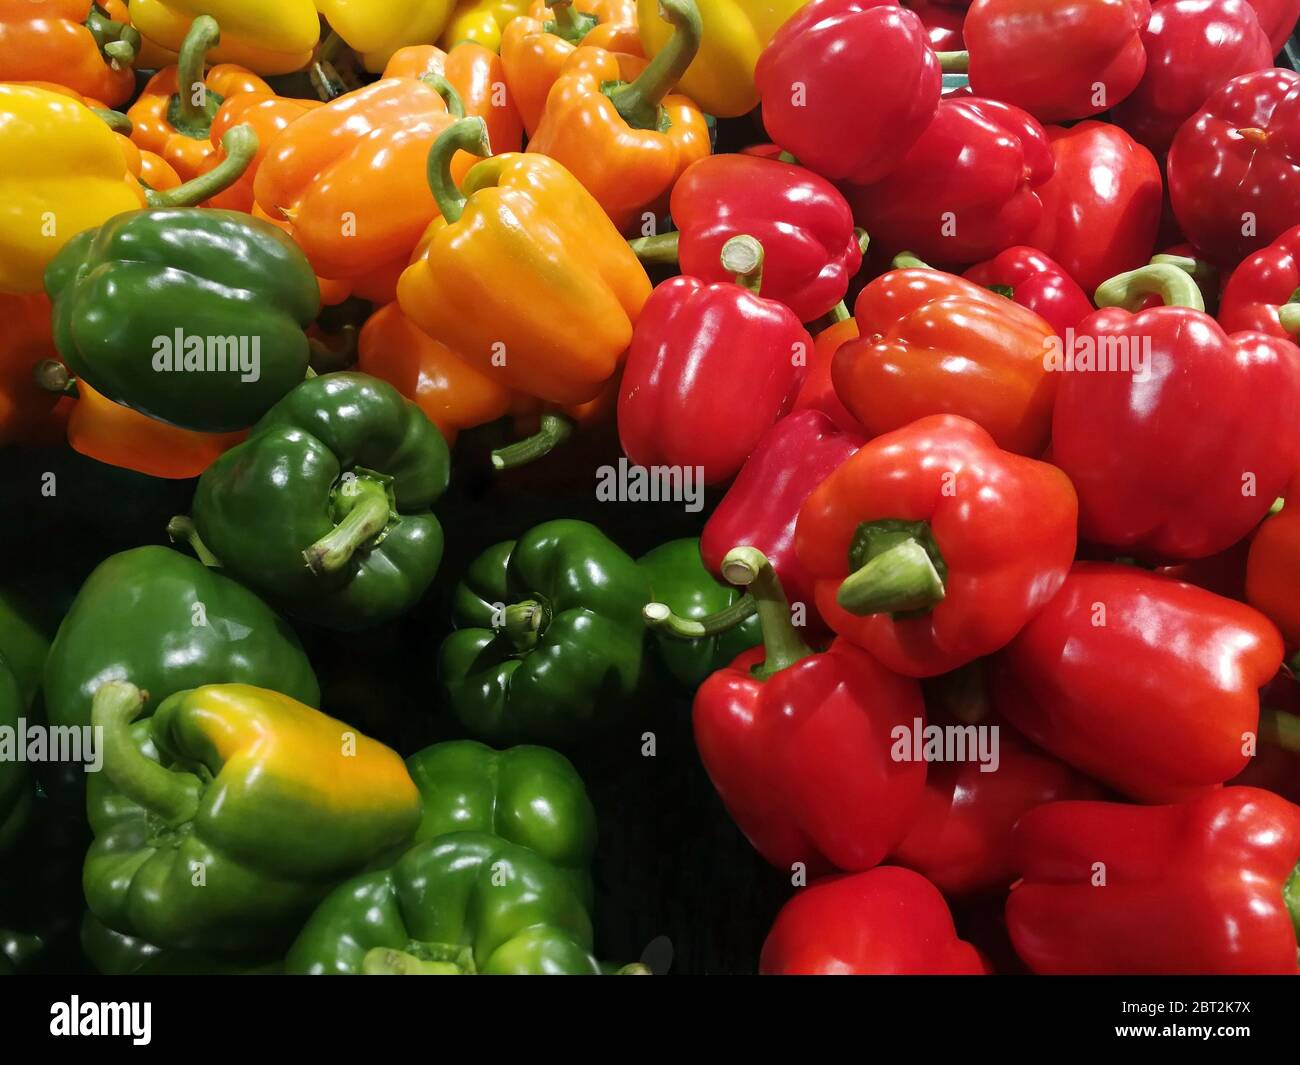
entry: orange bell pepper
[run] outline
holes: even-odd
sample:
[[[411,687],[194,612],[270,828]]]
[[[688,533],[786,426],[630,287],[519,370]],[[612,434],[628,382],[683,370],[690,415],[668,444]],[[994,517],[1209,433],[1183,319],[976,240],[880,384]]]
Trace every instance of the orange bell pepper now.
[[[618,55],[602,49],[583,47],[573,53],[551,90],[528,151],[547,155],[561,162],[588,189],[620,230],[626,231],[645,211],[662,212],[677,179],[691,163],[710,155],[710,134],[702,111],[685,96],[668,94],[699,48],[701,24],[694,0],[664,0],[662,10],[675,27],[673,38],[630,84],[622,80]]]
[[[34,367],[57,354],[51,331],[51,302],[44,292],[27,295],[0,295],[0,317],[4,322],[4,329],[0,333],[0,445],[16,443],[35,446],[48,446],[63,440],[62,420],[55,416],[55,409],[60,400],[59,394],[39,387],[34,376]]]
[[[520,16],[507,24],[501,38],[501,62],[525,128],[530,135],[536,130],[552,86],[559,77],[566,62],[580,45],[596,47],[609,51],[644,58],[638,30],[635,0],[565,0],[548,6],[542,0],[535,0],[527,16]]]
[[[429,180],[440,211],[421,242],[422,250],[400,278],[397,295],[403,310],[419,327],[484,372],[498,375],[504,386],[561,406],[595,400],[618,369],[652,285],[635,254],[582,185],[556,160],[530,153],[510,153],[477,162],[458,190],[451,177],[450,164],[455,151],[489,152],[483,120],[465,117],[439,136],[428,159]]]
[[[102,0],[94,5],[88,0],[0,0],[0,77],[11,82],[53,82],[114,106],[128,99],[136,86],[131,65],[140,43],[139,33],[130,27],[126,4],[120,0]]]
[[[220,144],[227,130],[237,125],[248,124],[257,134],[259,145],[257,152],[240,179],[207,202],[208,206],[251,213],[254,202],[254,183],[257,171],[275,137],[294,120],[322,104],[316,100],[282,97],[257,91],[241,92],[226,99],[214,115],[209,134],[209,141],[213,148],[201,165],[201,173],[218,166],[225,156]]]

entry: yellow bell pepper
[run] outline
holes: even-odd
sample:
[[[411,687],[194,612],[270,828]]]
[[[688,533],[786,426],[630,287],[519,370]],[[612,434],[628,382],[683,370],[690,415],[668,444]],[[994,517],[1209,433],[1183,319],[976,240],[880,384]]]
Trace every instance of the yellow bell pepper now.
[[[178,51],[194,17],[206,14],[216,19],[221,28],[221,42],[208,56],[211,63],[235,63],[263,75],[290,73],[306,66],[319,39],[319,18],[312,0],[129,0],[129,11],[133,24],[147,41],[163,49]]]
[[[479,44],[493,51],[500,51],[502,33],[508,22],[528,12],[531,0],[461,0],[446,27],[440,42],[444,49],[449,49],[461,41],[468,40]]]
[[[427,44],[435,40],[451,18],[455,0],[390,0],[386,3],[376,5],[375,0],[316,0],[316,6],[331,28],[361,59],[366,71],[380,74],[395,51],[407,46]]]
[[[0,293],[19,295],[42,291],[44,269],[70,238],[123,212],[145,206],[145,192],[128,170],[120,139],[91,109],[70,97],[31,85],[0,84],[0,223]]]
[[[809,0],[697,0],[703,24],[703,41],[697,56],[678,85],[678,90],[692,99],[705,111],[719,118],[737,117],[751,111],[758,103],[758,94],[754,82],[754,71],[760,54],[777,30]],[[660,17],[658,0],[637,0],[640,35],[647,58],[656,55],[671,39],[673,26]]]

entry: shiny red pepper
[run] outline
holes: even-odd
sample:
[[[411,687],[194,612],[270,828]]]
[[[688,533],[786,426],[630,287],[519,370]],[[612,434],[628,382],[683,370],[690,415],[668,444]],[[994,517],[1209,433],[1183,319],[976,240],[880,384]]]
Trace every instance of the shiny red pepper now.
[[[1094,309],[1088,296],[1079,285],[1058,263],[1036,248],[1017,246],[1005,250],[992,259],[969,268],[963,275],[967,279],[1007,297],[1047,321],[1059,336],[1064,336],[1066,328],[1073,328]]]
[[[1147,807],[1105,802],[1063,802],[1041,807],[1024,816],[1014,832],[1015,865],[1023,878],[1011,891],[1006,908],[1007,926],[1017,952],[1033,971],[1042,974],[1297,974],[1297,931],[1300,926],[1300,809],[1268,791],[1234,786],[1175,805]]]
[[[1201,296],[1192,279],[1176,266],[1152,265],[1110,280],[1097,291],[1101,310],[1081,323],[1075,345],[1063,347],[1063,354],[1076,360],[1061,371],[1053,420],[1053,461],[1069,474],[1079,494],[1080,537],[1147,558],[1196,559],[1219,552],[1242,538],[1262,519],[1300,462],[1300,350],[1289,342],[1255,333],[1229,335],[1201,309]],[[1129,313],[1152,293],[1158,293],[1167,305]]]
[[[1300,0],[1250,0],[1251,5],[1255,9],[1261,25],[1269,39],[1273,56],[1281,53],[1286,42],[1295,31],[1300,15]]]
[[[1300,223],[1300,74],[1290,70],[1270,68],[1235,78],[1209,97],[1202,108],[1180,128],[1170,149],[1167,166],[1170,199],[1175,216],[1185,236],[1212,261],[1230,267]]]
[[[916,13],[926,28],[930,45],[936,52],[964,50],[963,25],[966,13],[964,5],[941,3],[936,0],[907,0],[903,5]]]
[[[1254,330],[1279,338],[1292,339],[1300,332],[1300,224],[1282,233],[1272,243],[1247,257],[1231,273],[1221,295],[1218,318],[1226,332]]]
[[[701,467],[706,485],[727,480],[739,470],[766,431],[790,409],[801,384],[813,342],[796,317],[785,305],[758,296],[763,262],[762,246],[748,237],[736,237],[723,247],[722,263],[737,279],[736,283],[708,283],[693,277],[677,276],[658,286],[644,306],[635,328],[622,381],[617,414],[620,439],[629,460],[641,466]]]
[[[1253,608],[1181,582],[1127,565],[1079,562],[1059,592],[991,664],[990,689],[995,709],[1035,742],[1069,764],[1141,802],[1178,802],[1230,779],[1247,765],[1252,741],[1260,729],[1259,688],[1275,674],[1282,660],[1283,644],[1275,625]]]
[[[801,509],[795,535],[799,560],[815,576],[817,608],[834,630],[865,648],[889,668],[911,677],[945,673],[1004,646],[1061,586],[1074,555],[1077,503],[1069,480],[1055,466],[999,450],[990,435],[968,419],[943,415],[925,418],[869,442],[816,488]]]
[[[976,948],[957,937],[950,912],[941,893],[917,873],[894,867],[883,867],[866,872],[820,880],[804,888],[782,908],[764,944],[760,959],[761,975],[984,975],[990,970]]]
[[[942,84],[940,67],[920,17],[891,0],[812,0],[782,25],[760,56],[754,76],[761,97],[763,125],[774,141],[809,168],[829,178],[863,184],[877,181],[892,171],[935,115]]]

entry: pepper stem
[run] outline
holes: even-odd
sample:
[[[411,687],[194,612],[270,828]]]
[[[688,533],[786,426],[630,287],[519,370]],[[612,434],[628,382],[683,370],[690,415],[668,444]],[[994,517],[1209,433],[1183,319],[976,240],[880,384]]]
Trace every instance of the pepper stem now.
[[[546,413],[541,416],[539,430],[530,437],[491,451],[491,460],[493,467],[499,470],[513,468],[531,463],[547,455],[559,444],[571,436],[575,426],[569,419],[554,413]]]
[[[419,80],[433,88],[446,103],[448,112],[455,119],[465,118],[465,111],[463,101],[457,90],[447,79],[444,75],[432,71],[421,75]]]
[[[1278,315],[1281,326],[1286,332],[1293,334],[1300,333],[1300,303],[1287,303],[1278,307]]]
[[[363,958],[362,971],[363,975],[462,975],[462,969],[453,962],[435,961],[424,960],[404,951],[379,947],[369,950]]]
[[[1289,751],[1300,753],[1300,717],[1289,713],[1270,708],[1261,708],[1258,729],[1258,735],[1260,740]]]
[[[896,269],[933,269],[930,265],[909,251],[902,251],[895,256],[891,263],[891,268]]]
[[[1186,271],[1168,263],[1152,263],[1134,270],[1119,274],[1102,283],[1095,292],[1094,301],[1099,308],[1118,306],[1135,312],[1147,296],[1158,295],[1166,306],[1188,307],[1202,312],[1205,308],[1202,295],[1194,280]]]
[[[553,19],[545,22],[543,28],[546,33],[552,34],[576,46],[599,24],[598,18],[591,14],[578,11],[571,0],[553,0],[549,5],[553,14]]]
[[[65,365],[57,359],[43,359],[33,367],[33,380],[37,387],[44,391],[61,395],[77,396],[76,380]]]
[[[132,120],[124,113],[109,109],[95,107],[90,110],[112,130],[129,137],[133,132],[134,128]]]
[[[1297,939],[1300,940],[1300,863],[1296,865],[1283,888],[1283,898],[1289,912]]]
[[[203,87],[206,53],[220,42],[220,30],[217,21],[209,15],[201,15],[194,19],[185,36],[178,54],[177,71],[177,89],[179,113],[185,125],[201,126],[210,120],[205,105],[195,103],[196,87]]]
[[[837,602],[845,610],[857,616],[929,610],[945,598],[945,568],[927,523],[889,519],[860,524],[849,552],[850,572],[838,589]]]
[[[762,245],[756,238],[748,235],[738,235],[729,239],[723,246],[720,257],[721,264],[724,270],[732,275],[735,283],[755,294],[759,293],[762,283],[764,252]]]
[[[791,621],[789,604],[775,570],[762,552],[752,546],[740,546],[729,551],[722,561],[722,574],[729,582],[746,588],[755,603],[763,638],[764,661],[750,671],[757,679],[765,679],[813,654],[813,650],[801,639]]]
[[[387,487],[373,479],[354,475],[352,480],[344,482],[345,486],[335,491],[335,503],[347,506],[346,512],[331,532],[322,537],[302,553],[309,568],[318,575],[338,573],[347,566],[356,552],[381,533],[393,517]]]
[[[536,600],[525,600],[505,607],[501,629],[518,652],[531,651],[536,645],[549,620],[547,608]]]
[[[230,129],[223,135],[221,143],[224,157],[213,169],[175,188],[162,191],[146,189],[146,198],[150,207],[163,208],[195,206],[218,194],[238,181],[250,165],[258,150],[258,138],[251,125],[241,124]]]
[[[667,604],[656,602],[647,603],[643,610],[643,616],[647,627],[670,637],[689,640],[718,635],[730,631],[757,613],[759,606],[751,595],[746,594],[728,607],[700,618],[686,618],[674,613]]]
[[[660,0],[659,10],[661,17],[673,25],[674,31],[668,42],[632,82],[611,87],[607,93],[619,114],[630,127],[638,129],[659,129],[661,125],[661,101],[678,83],[698,53],[702,37],[702,22],[695,0]]]
[[[844,300],[840,300],[831,310],[828,315],[831,322],[833,324],[848,320],[852,316]]]
[[[486,124],[482,118],[475,116],[456,120],[438,136],[431,148],[427,160],[427,179],[442,216],[449,224],[458,221],[462,215],[467,198],[454,183],[450,171],[450,164],[456,152],[462,150],[485,157],[491,154]]]
[[[870,237],[868,232],[865,228],[859,227],[855,227],[854,232],[857,243],[860,250],[861,254],[866,255],[869,249],[870,243]]]
[[[935,53],[943,73],[951,73],[964,74],[969,72],[969,51],[941,51]]]
[[[221,562],[202,540],[192,519],[186,516],[178,515],[169,520],[166,531],[172,542],[185,541],[202,564],[209,568],[221,568]]]
[[[680,233],[674,231],[667,233],[632,239],[628,243],[641,262],[677,265]]]
[[[1209,287],[1217,287],[1218,275],[1218,270],[1212,263],[1189,256],[1166,254],[1153,255],[1150,264],[1165,264],[1174,266],[1190,275],[1196,281]]]
[[[202,786],[198,777],[192,774],[172,771],[144,755],[135,742],[130,727],[145,705],[147,694],[128,681],[105,681],[94,693],[90,720],[100,736],[103,770],[114,787],[172,827],[193,820],[198,810]]]

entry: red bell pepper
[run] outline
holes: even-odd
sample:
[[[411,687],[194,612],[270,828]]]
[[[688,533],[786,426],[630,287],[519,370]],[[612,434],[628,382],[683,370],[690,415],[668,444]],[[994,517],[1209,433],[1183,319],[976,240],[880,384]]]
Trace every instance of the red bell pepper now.
[[[958,938],[950,912],[941,893],[916,872],[894,867],[883,867],[865,872],[824,879],[803,888],[782,908],[764,944],[759,967],[762,975],[986,975],[990,969],[975,947]]]
[[[1261,521],[1300,463],[1300,349],[1291,343],[1255,333],[1229,335],[1201,309],[1201,294],[1188,274],[1170,265],[1151,265],[1108,281],[1097,293],[1101,310],[1082,322],[1074,347],[1064,353],[1077,361],[1060,374],[1053,424],[1053,460],[1071,477],[1079,496],[1081,537],[1145,558],[1196,559],[1229,548]],[[1169,305],[1129,313],[1153,292]]]
[[[1126,565],[1078,562],[1058,594],[1032,619],[991,665],[991,690],[994,707],[1029,738],[1064,761],[1142,802],[1176,802],[1230,779],[1248,763],[1249,738],[1260,730],[1258,689],[1274,675],[1282,661],[1283,645],[1275,625],[1253,608],[1181,582]]]
[[[814,602],[814,580],[796,556],[794,541],[798,512],[815,487],[848,459],[867,441],[861,434],[837,428],[825,414],[811,409],[790,414],[767,431],[704,526],[699,547],[706,566],[717,576],[723,577],[722,563],[728,552],[738,544],[752,546],[762,551],[773,566],[793,604],[804,604],[806,630],[817,636],[827,631]]]
[[[1201,109],[1180,128],[1169,151],[1167,169],[1171,206],[1185,236],[1212,261],[1231,267],[1300,222],[1300,73],[1272,68],[1234,78],[1210,97]]]
[[[953,95],[942,99],[932,122],[900,162],[882,181],[845,189],[857,220],[871,235],[873,242],[894,252],[908,250],[936,264],[962,264],[988,258],[1013,245],[1024,243],[1040,222],[1044,208],[1038,192],[1050,178],[1055,165],[1043,127],[1023,110],[998,101]]]
[[[1218,318],[1227,332],[1253,330],[1284,339],[1293,339],[1300,330],[1300,226],[1296,226],[1279,235],[1272,243],[1247,257],[1232,271],[1221,295]]]
[[[1054,175],[1038,191],[1044,207],[1039,224],[1026,241],[1055,260],[1089,293],[1108,278],[1146,263],[1153,253],[1162,210],[1162,179],[1156,157],[1116,125],[1087,120],[1069,128],[1052,127],[1047,130],[1055,163]]]
[[[816,579],[816,600],[822,616],[836,632],[865,648],[889,668],[911,677],[945,673],[1004,646],[1061,586],[1074,555],[1078,504],[1068,478],[1054,466],[998,449],[990,435],[967,418],[935,415],[872,440],[815,489],[801,509],[796,531],[797,557]]]
[[[701,760],[731,816],[760,854],[775,866],[788,869],[800,862],[808,871],[869,869],[879,863],[903,837],[925,781],[926,762],[893,758],[894,732],[924,722],[924,704],[918,683],[890,672],[859,647],[840,639],[818,654],[803,642],[791,623],[790,608],[774,570],[761,552],[751,547],[736,547],[723,558],[723,573],[733,584],[744,585],[757,605],[764,645],[742,653],[728,668],[713,673],[698,689],[693,706],[694,733]]]
[[[759,297],[764,251],[751,237],[735,237],[724,246],[721,261],[736,283],[708,283],[686,275],[672,278],[657,287],[641,311],[628,352],[618,403],[618,428],[623,449],[631,462],[644,466],[702,467],[705,485],[727,480],[740,469],[765,432],[790,410],[803,378],[813,342],[795,315],[781,303]]]
[[[940,67],[920,17],[891,0],[811,0],[779,29],[759,57],[754,80],[761,96],[763,125],[773,140],[809,168],[829,178],[862,184],[877,181],[893,169],[934,117],[943,82]]]
[[[1044,0],[974,0],[967,13],[963,31],[969,52],[969,75],[972,92],[1017,105],[1044,122],[1084,118],[1114,107],[1132,92],[1143,76],[1146,60],[1141,33],[1151,14],[1150,0],[1062,0],[1045,4]]]
[[[963,275],[967,279],[1002,295],[1031,311],[1046,321],[1059,336],[1064,336],[1066,329],[1076,327],[1094,308],[1088,296],[1074,279],[1058,263],[1042,252],[1032,247],[1018,246],[1007,249],[992,259],[969,268]]]
[[[841,313],[845,316],[814,336],[814,347],[805,378],[794,404],[793,411],[812,410],[822,412],[842,431],[865,437],[863,427],[848,410],[835,392],[832,373],[834,355],[842,344],[859,336],[856,322],[841,305]]]
[[[1300,472],[1291,479],[1285,491],[1287,502],[1279,512],[1268,517],[1259,528],[1251,541],[1246,566],[1246,598],[1249,603],[1264,613],[1278,626],[1290,647],[1300,646]]]
[[[916,13],[926,28],[930,46],[937,52],[950,52],[964,49],[963,25],[966,13],[965,6],[938,2],[934,0],[906,0],[905,6]]]
[[[1300,0],[1249,0],[1255,9],[1262,27],[1269,38],[1273,56],[1281,53],[1287,41],[1295,31],[1300,15]]]
[[[1198,111],[1212,94],[1234,77],[1271,66],[1274,53],[1253,7],[1245,0],[1167,0],[1156,5],[1141,38],[1147,55],[1147,68],[1136,89],[1113,110],[1111,118],[1155,153],[1165,153],[1182,123]]]
[[[833,358],[832,375],[837,395],[872,436],[900,428],[930,414],[956,414],[974,421],[991,435],[999,447],[1022,454],[1040,455],[1048,441],[1057,375],[1047,373],[1046,361],[1056,334],[1046,321],[1001,295],[962,277],[927,268],[892,270],[863,287],[855,303],[855,318],[862,337],[844,342]]]
[[[1038,974],[1296,974],[1300,899],[1300,809],[1267,791],[1234,786],[1173,805],[1145,807],[1105,802],[1062,802],[1029,811],[1016,827],[1013,843],[1016,865],[1023,878],[1012,890],[1006,908],[1007,927],[1019,956]]]

